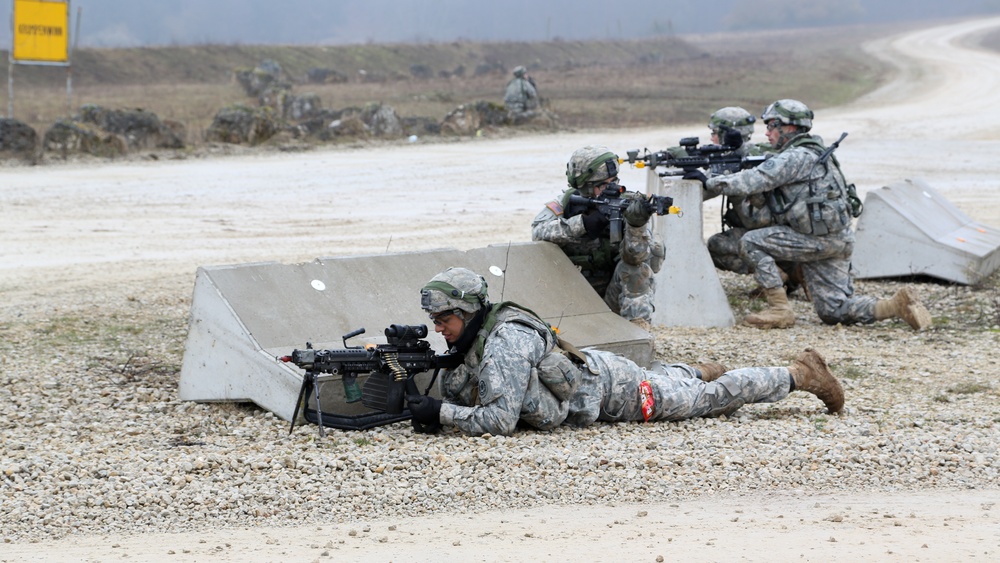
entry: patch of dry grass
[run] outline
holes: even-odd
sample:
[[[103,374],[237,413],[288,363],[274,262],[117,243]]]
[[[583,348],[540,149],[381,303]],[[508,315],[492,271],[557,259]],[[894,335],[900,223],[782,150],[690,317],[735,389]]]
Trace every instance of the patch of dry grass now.
[[[294,83],[295,93],[315,92],[325,107],[336,110],[377,101],[394,107],[401,117],[421,117],[439,121],[459,104],[481,100],[500,101],[509,74],[502,72],[473,76],[478,64],[495,64],[508,69],[517,64],[528,63],[547,103],[566,128],[597,128],[665,125],[702,121],[710,112],[725,105],[741,105],[756,112],[775,99],[788,97],[801,99],[818,108],[845,102],[875,88],[886,70],[863,53],[859,44],[886,32],[881,28],[811,30],[807,42],[799,31],[706,38],[689,41],[666,39],[634,42],[451,44],[409,46],[377,45],[334,47],[282,47],[216,46],[102,50],[80,50],[75,56],[72,103],[68,103],[63,68],[19,67],[15,70],[15,116],[42,133],[83,104],[95,104],[114,109],[142,108],[186,125],[190,144],[198,145],[218,109],[233,103],[255,104],[232,79],[233,69],[251,67],[266,57],[278,61]],[[334,68],[351,77],[347,83],[322,85],[305,83],[305,73],[312,67]],[[418,79],[409,76],[410,64],[424,64],[438,73],[465,67],[465,77]],[[386,77],[383,82],[366,82],[359,79],[359,69]]]

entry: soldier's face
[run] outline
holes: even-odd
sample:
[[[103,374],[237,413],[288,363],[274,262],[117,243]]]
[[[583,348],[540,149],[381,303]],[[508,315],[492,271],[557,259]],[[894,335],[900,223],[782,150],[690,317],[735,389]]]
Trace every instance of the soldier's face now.
[[[442,335],[445,339],[447,343],[452,344],[459,339],[464,329],[465,324],[464,319],[460,316],[446,311],[433,319],[434,330]]]

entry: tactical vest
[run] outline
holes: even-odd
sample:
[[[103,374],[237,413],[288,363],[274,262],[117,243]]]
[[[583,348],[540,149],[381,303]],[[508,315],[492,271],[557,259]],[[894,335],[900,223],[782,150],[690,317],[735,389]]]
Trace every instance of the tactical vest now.
[[[809,170],[807,177],[785,186],[778,187],[767,194],[768,207],[778,221],[791,227],[800,233],[819,236],[838,233],[848,227],[852,216],[850,203],[848,199],[848,189],[836,157],[831,154],[829,159],[824,163],[817,160]],[[798,147],[804,147],[819,156],[826,148],[817,138],[804,134],[795,138],[782,148],[782,152]],[[815,173],[818,167],[823,167],[823,173],[817,177]],[[832,161],[832,172],[829,168]]]
[[[589,273],[585,276],[590,280],[604,280],[604,286],[608,283],[614,271],[619,255],[619,246],[611,243],[609,238],[601,237],[599,246],[585,254],[566,254],[573,264],[581,268],[585,272]],[[578,189],[570,188],[564,192],[560,202],[564,211],[564,215],[567,219],[579,214],[584,210],[571,209],[569,202],[569,196],[578,194]]]
[[[559,402],[568,400],[576,391],[579,386],[581,379],[579,368],[559,346],[559,339],[554,328],[529,309],[512,302],[502,302],[494,305],[486,317],[470,352],[474,352],[476,363],[482,362],[486,340],[500,324],[510,322],[521,324],[535,330],[545,342],[545,354],[533,371],[537,371],[537,378]]]

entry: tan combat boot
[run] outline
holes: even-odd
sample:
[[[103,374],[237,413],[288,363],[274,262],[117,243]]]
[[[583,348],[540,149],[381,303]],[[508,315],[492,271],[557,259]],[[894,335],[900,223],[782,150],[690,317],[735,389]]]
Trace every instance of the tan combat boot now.
[[[706,382],[714,381],[729,370],[728,368],[722,364],[717,362],[707,362],[709,363],[695,364],[689,367],[696,369],[700,374],[700,379]]]
[[[913,291],[908,286],[898,290],[892,298],[879,300],[875,303],[875,320],[882,320],[892,318],[898,318],[904,320],[915,330],[920,330],[929,327],[932,321],[930,313],[920,302]]]
[[[784,287],[765,289],[765,295],[769,307],[761,312],[747,316],[744,320],[745,324],[759,328],[769,329],[774,328],[789,328],[795,324],[795,315],[788,301]]]
[[[842,386],[830,371],[824,359],[813,348],[808,348],[800,354],[788,368],[795,383],[795,390],[805,391],[813,394],[823,401],[831,414],[839,413],[843,408],[845,399]]]

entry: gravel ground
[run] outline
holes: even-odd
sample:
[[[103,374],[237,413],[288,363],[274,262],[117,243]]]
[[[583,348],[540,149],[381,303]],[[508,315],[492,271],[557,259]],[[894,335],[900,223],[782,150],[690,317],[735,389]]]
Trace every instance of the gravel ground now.
[[[785,365],[801,349],[811,345],[822,352],[845,387],[848,402],[843,416],[828,416],[814,396],[798,393],[775,405],[748,405],[729,419],[700,419],[675,423],[598,425],[587,429],[521,433],[514,437],[416,436],[405,423],[359,432],[335,432],[321,441],[312,427],[300,427],[289,437],[287,423],[250,404],[191,404],[175,399],[191,288],[179,278],[151,285],[93,288],[61,303],[3,306],[1,404],[4,458],[0,465],[4,541],[12,542],[77,533],[174,532],[213,527],[277,526],[313,522],[349,522],[359,517],[471,512],[557,503],[657,502],[717,494],[796,490],[818,492],[996,488],[999,482],[997,427],[1000,417],[995,382],[1000,293],[995,277],[976,288],[923,283],[914,286],[934,313],[935,327],[917,334],[901,323],[885,322],[865,327],[823,327],[801,296],[794,301],[799,324],[772,337],[755,329],[656,329],[658,358],[673,361],[719,360],[730,366]],[[724,286],[739,315],[761,304],[745,298],[750,280],[724,275]],[[898,282],[859,282],[859,292],[890,296]]]

